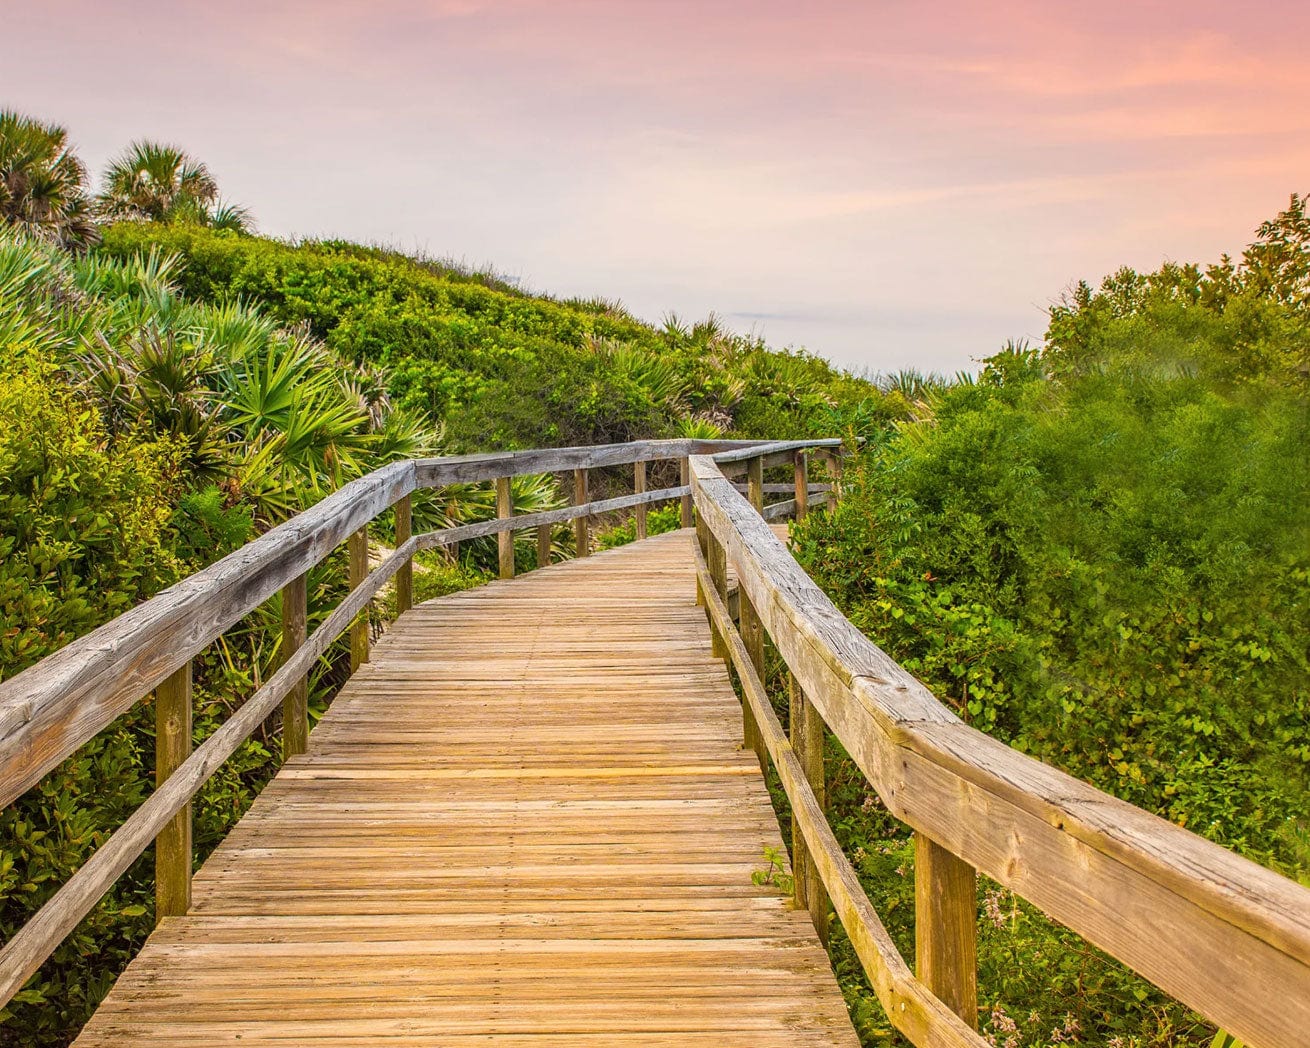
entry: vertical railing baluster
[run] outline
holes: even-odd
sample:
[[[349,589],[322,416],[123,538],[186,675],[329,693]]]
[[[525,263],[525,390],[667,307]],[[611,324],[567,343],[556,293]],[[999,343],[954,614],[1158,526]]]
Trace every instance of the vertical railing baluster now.
[[[748,484],[748,500],[758,513],[763,514],[763,457],[755,457],[748,460],[747,464]]]
[[[793,676],[789,673],[789,731],[792,748],[821,807],[826,807],[826,779],[824,762],[825,726],[822,718]],[[810,857],[797,822],[792,818],[793,870],[796,905],[808,908],[817,933],[824,944],[828,943],[829,900],[817,868]]]
[[[915,833],[915,888],[916,974],[927,988],[973,1028],[977,1027],[977,958],[976,941],[977,923],[976,872],[973,867],[921,833]]]
[[[156,787],[162,786],[192,751],[192,661],[188,662],[163,681],[155,690],[156,716]],[[191,900],[192,849],[192,805],[188,803],[172,817],[158,835],[155,842],[156,894],[156,922],[168,916],[179,916],[187,913]]]
[[[765,681],[764,648],[764,630],[756,610],[741,579],[739,567],[738,590],[738,617],[741,637],[754,668],[761,681]],[[749,703],[743,701],[743,728],[744,746],[754,750],[763,770],[767,762],[765,745]],[[763,510],[763,458],[755,457],[747,461],[748,477],[748,498],[753,508],[760,514]]]
[[[362,585],[368,574],[368,530],[366,525],[348,537],[348,556],[349,562],[348,575],[349,587],[351,591]],[[369,610],[367,604],[355,618],[350,629],[351,673],[369,661],[370,633]]]
[[[545,567],[550,564],[553,533],[551,525],[540,525],[537,529],[537,568]]]
[[[499,578],[510,579],[515,575],[513,531],[508,529],[497,533]],[[501,520],[510,520],[513,515],[511,484],[511,477],[501,477],[496,479],[496,506],[497,518]]]
[[[307,640],[307,594],[308,574],[302,574],[287,584],[282,591],[282,628],[281,661],[284,665]],[[308,743],[308,720],[307,705],[308,677],[302,676],[292,687],[283,700],[282,711],[282,753],[284,762],[290,757],[306,752]]]
[[[647,538],[647,504],[641,503],[635,507],[636,511],[635,516],[636,539],[641,540]],[[646,462],[639,461],[634,464],[634,493],[641,494],[646,491]]]
[[[575,555],[580,558],[589,555],[590,549],[589,519],[585,514],[574,519],[575,545]],[[588,469],[574,469],[574,506],[581,506],[589,502],[588,487]]]
[[[413,598],[413,562],[411,557],[405,560],[398,570],[396,576],[397,612],[400,616],[412,608]],[[395,542],[397,549],[408,542],[412,535],[412,505],[410,496],[406,495],[399,500],[394,507],[395,519]]]
[[[689,493],[681,497],[680,504],[680,523],[682,528],[691,528],[693,523],[693,496]],[[680,486],[690,486],[690,465],[689,458],[685,457],[680,460]]]
[[[794,457],[794,494],[796,505],[795,520],[804,520],[808,512],[808,492],[809,488],[808,471],[808,458],[802,450],[797,450]]]

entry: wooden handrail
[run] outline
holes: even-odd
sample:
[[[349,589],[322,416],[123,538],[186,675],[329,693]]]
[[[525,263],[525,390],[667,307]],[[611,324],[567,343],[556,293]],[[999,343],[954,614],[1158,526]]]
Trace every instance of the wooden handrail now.
[[[411,562],[415,552],[472,538],[530,528],[548,531],[550,525],[660,501],[682,500],[684,522],[692,493],[688,484],[515,517],[507,513],[508,477],[526,474],[589,469],[667,459],[678,460],[685,478],[690,455],[776,447],[761,441],[670,440],[418,460],[391,464],[352,482],[308,510],[0,684],[0,803],[8,804],[135,703],[187,669],[194,658],[227,629],[279,591],[283,592],[286,651],[280,668],[219,729],[173,768],[151,795],[0,950],[0,1003],[7,1002],[126,869],[187,807],[195,793],[281,702],[291,713],[287,754],[304,751],[304,677],[344,631],[352,632],[352,670],[368,658],[367,607],[382,586],[396,575],[401,612],[411,603]],[[410,495],[421,488],[497,481],[500,519],[410,537]],[[348,538],[352,546],[350,592],[312,635],[303,639],[305,575]],[[370,573],[366,566],[366,530],[371,520],[395,506],[398,546]],[[189,888],[189,841],[179,841],[168,864],[168,911]],[[789,447],[832,447],[833,440],[789,443]]]
[[[728,559],[736,569],[740,591],[805,694],[896,818],[911,826],[925,843],[1003,884],[1209,1019],[1257,1048],[1304,1048],[1310,1024],[1310,890],[1174,825],[1032,759],[966,725],[848,621],[803,570],[725,474],[713,458],[693,455],[689,463],[699,530],[708,545],[698,585],[720,648],[735,663],[751,709],[795,805],[815,816],[802,776],[790,764],[790,745],[768,720],[769,707],[751,675],[752,663],[717,598],[715,560]],[[851,883],[816,819],[804,827],[805,840],[888,1015],[917,1044],[960,1044],[938,1023],[910,1026],[910,1011],[900,1011],[905,973],[882,949],[875,917],[851,899]],[[937,995],[953,996],[959,971],[926,975],[921,955],[919,978]],[[949,869],[940,876],[926,902],[952,892]],[[959,929],[930,930],[949,955],[949,937]]]

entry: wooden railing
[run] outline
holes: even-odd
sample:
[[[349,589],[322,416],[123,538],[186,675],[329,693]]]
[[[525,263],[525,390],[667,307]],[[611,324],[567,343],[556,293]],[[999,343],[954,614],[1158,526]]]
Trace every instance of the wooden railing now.
[[[830,901],[890,1021],[917,1045],[978,1047],[976,978],[977,872],[1004,885],[1233,1035],[1255,1048],[1306,1048],[1310,1043],[1310,891],[1156,816],[1102,793],[967,726],[843,617],[765,524],[758,452],[747,449],[690,461],[698,540],[698,593],[710,621],[715,649],[735,668],[742,687],[745,743],[774,764],[792,806],[795,902],[810,909],[821,936],[826,934]],[[901,957],[824,817],[823,737],[828,729],[838,738],[891,813],[915,831],[915,972]],[[766,635],[789,672],[789,732],[779,723],[763,681]],[[746,460],[750,479],[746,497],[726,478],[724,464]],[[737,573],[738,621],[729,612],[727,565]]]
[[[284,759],[305,751],[308,742],[307,675],[343,632],[350,631],[351,672],[369,659],[368,604],[394,577],[400,614],[412,605],[412,560],[415,552],[498,534],[500,576],[514,574],[512,532],[537,528],[538,565],[550,562],[552,528],[572,521],[578,556],[588,554],[590,517],[634,507],[639,535],[646,531],[645,511],[652,503],[679,500],[683,526],[690,526],[689,455],[759,446],[763,442],[673,440],[427,459],[391,464],[347,485],[307,511],[0,684],[0,804],[8,805],[78,748],[153,691],[156,697],[157,783],[155,791],[91,857],[0,950],[0,1003],[7,1002],[149,844],[156,842],[156,917],[185,913],[189,905],[192,865],[190,801],[201,787],[281,703]],[[281,592],[282,666],[232,716],[193,752],[191,748],[192,660],[232,625]],[[496,485],[498,517],[482,522],[412,536],[411,494],[419,490],[480,481]],[[349,593],[312,635],[307,635],[307,574],[343,542],[348,546]],[[572,471],[575,504],[557,510],[512,516],[510,501],[511,477]],[[588,470],[625,465],[633,465],[635,494],[594,501],[588,499]],[[394,508],[396,547],[371,573],[368,568],[368,524]],[[680,462],[680,485],[646,491],[646,464],[660,459]],[[831,448],[838,440],[765,444],[769,449]]]

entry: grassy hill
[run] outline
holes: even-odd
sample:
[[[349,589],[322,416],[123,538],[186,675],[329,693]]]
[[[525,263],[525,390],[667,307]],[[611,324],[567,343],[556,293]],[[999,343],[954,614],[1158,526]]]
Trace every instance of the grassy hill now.
[[[180,257],[178,284],[187,296],[212,303],[237,300],[258,305],[263,313],[285,325],[304,325],[308,333],[359,367],[385,366],[389,393],[404,406],[423,410],[444,424],[447,442],[457,450],[599,443],[676,435],[766,437],[792,437],[831,432],[832,417],[877,394],[873,386],[810,354],[772,351],[759,340],[731,334],[713,319],[687,327],[670,318],[661,329],[639,321],[617,305],[601,300],[561,300],[525,293],[496,278],[379,249],[331,241],[287,243],[191,225],[121,223],[105,230],[101,253],[122,259],[154,250]]]

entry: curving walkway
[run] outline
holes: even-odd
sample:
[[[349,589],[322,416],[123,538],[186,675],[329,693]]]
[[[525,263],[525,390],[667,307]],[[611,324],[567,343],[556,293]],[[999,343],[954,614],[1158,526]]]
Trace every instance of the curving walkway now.
[[[499,1045],[538,1048],[758,1048],[857,1045],[838,987],[805,912],[792,910],[778,889],[751,883],[766,846],[782,849],[777,824],[755,757],[740,747],[742,715],[722,661],[712,657],[704,613],[695,606],[690,532],[683,531],[430,602],[406,614],[376,647],[311,735],[309,753],[288,763],[195,877],[192,912],[164,920],[76,1041],[77,1047],[267,1045],[336,1048]]]

